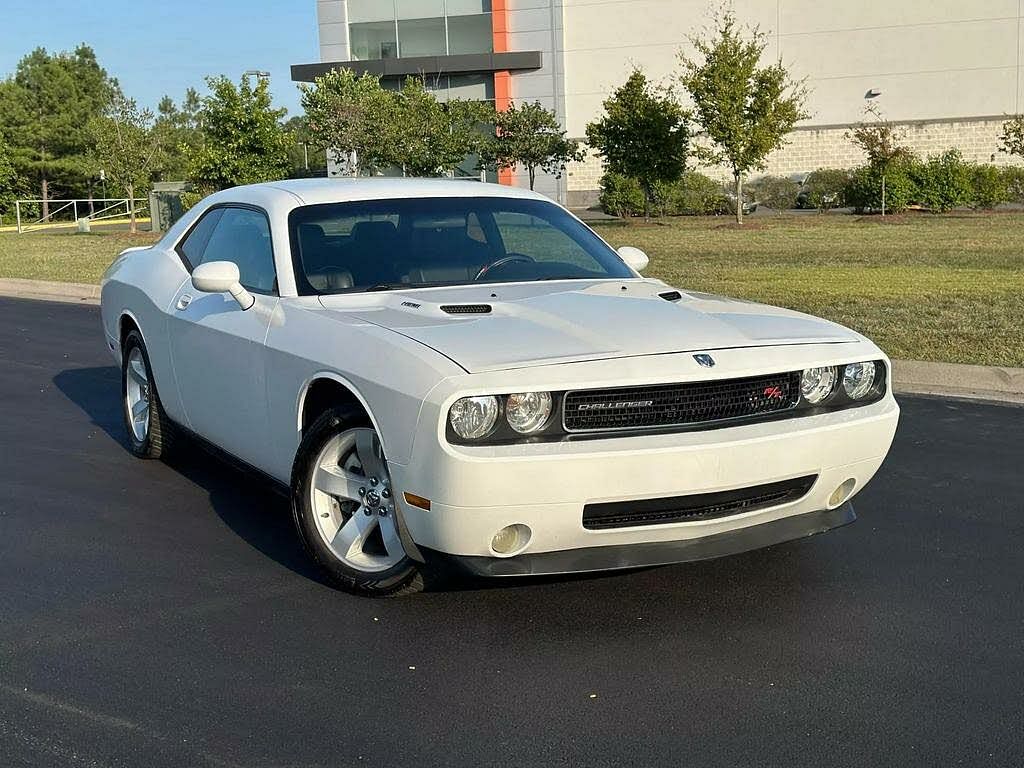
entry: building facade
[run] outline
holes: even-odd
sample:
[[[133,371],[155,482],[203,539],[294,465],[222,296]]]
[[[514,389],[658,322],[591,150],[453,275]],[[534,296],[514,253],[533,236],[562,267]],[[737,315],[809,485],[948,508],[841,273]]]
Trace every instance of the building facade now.
[[[765,58],[780,59],[796,78],[807,78],[810,117],[797,128],[787,146],[770,157],[767,173],[798,176],[820,167],[852,167],[864,158],[844,136],[849,126],[863,119],[867,94],[886,118],[902,127],[907,144],[923,154],[958,147],[969,160],[1003,163],[1011,159],[997,152],[998,134],[1006,116],[1024,110],[1022,71],[1024,4],[1016,0],[904,0],[898,3],[869,0],[858,3],[811,0],[734,0],[738,19],[769,34]],[[571,136],[583,137],[586,125],[602,113],[602,101],[638,66],[653,80],[669,82],[678,71],[678,52],[693,50],[687,40],[709,25],[709,0],[318,0],[320,62],[292,66],[293,80],[309,80],[327,69],[344,66],[394,79],[410,74],[422,75],[441,97],[493,99],[498,109],[513,101],[538,101],[554,111]],[[601,171],[598,158],[590,156],[560,179],[540,178],[536,188],[573,206],[593,201]],[[526,185],[525,177],[510,172],[501,176],[502,183]]]

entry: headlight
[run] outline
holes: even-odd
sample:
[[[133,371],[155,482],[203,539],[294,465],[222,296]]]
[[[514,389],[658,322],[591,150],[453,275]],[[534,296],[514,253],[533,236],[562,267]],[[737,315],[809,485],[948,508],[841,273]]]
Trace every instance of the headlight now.
[[[851,400],[860,400],[870,393],[874,383],[876,368],[874,362],[869,361],[849,364],[845,366],[843,377],[843,387],[846,394]]]
[[[801,381],[801,392],[803,397],[808,403],[815,404],[820,403],[832,393],[836,382],[836,367],[818,367],[805,369],[802,374]]]
[[[552,398],[549,392],[511,393],[506,398],[506,418],[512,429],[521,434],[527,434],[535,432],[543,428],[546,424],[550,416],[552,408]]]
[[[456,434],[463,439],[472,440],[484,437],[490,433],[494,427],[499,413],[499,407],[497,398],[493,396],[475,396],[458,399],[452,406],[449,413],[449,421]]]

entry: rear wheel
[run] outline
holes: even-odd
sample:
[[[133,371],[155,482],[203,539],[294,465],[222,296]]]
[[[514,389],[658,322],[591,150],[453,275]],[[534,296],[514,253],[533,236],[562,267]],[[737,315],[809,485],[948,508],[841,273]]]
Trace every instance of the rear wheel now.
[[[424,584],[416,564],[408,557],[400,540],[396,515],[396,499],[378,435],[360,414],[341,408],[328,411],[315,421],[302,440],[293,470],[292,503],[296,525],[307,550],[336,585],[352,593],[374,596],[396,595],[419,591]]]
[[[171,437],[171,426],[163,409],[155,385],[145,346],[140,333],[134,330],[126,336],[122,352],[122,395],[123,415],[131,453],[140,458],[155,459],[166,455]]]

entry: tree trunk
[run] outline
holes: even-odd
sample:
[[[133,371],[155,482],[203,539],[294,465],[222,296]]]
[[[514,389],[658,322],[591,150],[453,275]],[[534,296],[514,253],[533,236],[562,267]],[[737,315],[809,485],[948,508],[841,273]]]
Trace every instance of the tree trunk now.
[[[137,233],[136,215],[134,193],[134,185],[130,183],[127,186],[129,215],[130,219],[130,233],[135,234]]]
[[[881,195],[881,199],[882,207],[881,214],[884,218],[886,210],[886,179],[884,171],[882,176]]]
[[[49,215],[48,180],[44,177],[41,181],[42,214],[44,221]]]
[[[529,187],[532,192],[534,190],[535,178],[535,166],[528,166],[529,182]]]
[[[743,211],[742,188],[742,174],[738,172],[734,172],[735,184],[735,194],[736,200],[735,204],[736,222],[739,226],[743,224]]]

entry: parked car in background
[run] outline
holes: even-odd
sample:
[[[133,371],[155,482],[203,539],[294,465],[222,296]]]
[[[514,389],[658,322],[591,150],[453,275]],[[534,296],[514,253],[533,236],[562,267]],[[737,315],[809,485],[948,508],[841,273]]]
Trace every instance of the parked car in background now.
[[[102,325],[107,346],[122,368],[121,393],[129,449],[140,458],[158,458],[183,437],[197,437],[287,488],[296,528],[310,556],[340,588],[369,596],[416,591],[432,563],[445,560],[483,577],[551,574],[657,565],[720,556],[810,535],[852,522],[851,498],[870,480],[887,454],[898,420],[888,359],[872,342],[852,330],[797,312],[676,288],[641,275],[648,258],[635,248],[613,249],[569,212],[539,194],[510,187],[448,180],[352,179],[284,181],[230,189],[202,200],[151,247],[128,249],[112,264],[102,280]]]

